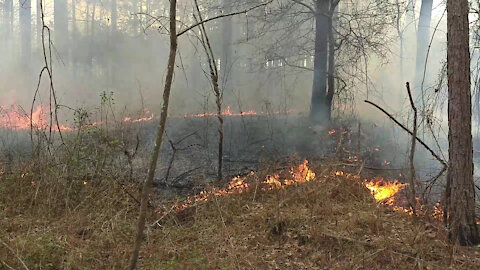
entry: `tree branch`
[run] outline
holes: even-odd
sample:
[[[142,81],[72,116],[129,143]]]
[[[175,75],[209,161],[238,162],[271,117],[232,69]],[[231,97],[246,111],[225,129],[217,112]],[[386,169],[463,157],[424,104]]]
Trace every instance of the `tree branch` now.
[[[378,105],[370,101],[367,100],[363,101],[375,107],[381,111],[386,115],[394,122],[404,130],[413,136],[413,132],[411,131],[402,124],[397,120],[389,113],[382,108]],[[422,140],[416,136],[416,140],[430,152],[432,156],[436,159],[445,167],[447,167],[447,166],[446,162],[442,159]]]
[[[270,0],[270,1],[258,5],[241,11],[230,13],[225,14],[202,20],[190,26],[183,30],[179,31],[179,34],[178,32],[177,37],[179,37],[189,31],[198,26],[210,21],[222,18],[227,17],[233,16],[246,13],[250,11],[260,7],[265,6],[273,2],[273,0]]]
[[[307,8],[308,9],[314,14],[316,13],[315,9],[307,4],[299,0],[291,0],[294,2]]]

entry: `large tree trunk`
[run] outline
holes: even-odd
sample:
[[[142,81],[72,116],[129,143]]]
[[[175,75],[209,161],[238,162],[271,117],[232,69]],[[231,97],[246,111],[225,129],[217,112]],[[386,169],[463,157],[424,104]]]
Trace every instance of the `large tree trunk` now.
[[[21,37],[21,55],[22,65],[26,66],[27,70],[29,68],[31,57],[31,0],[20,0],[19,5],[20,3],[19,12],[19,17]]]
[[[422,0],[422,5],[421,5],[419,21],[417,35],[417,48],[416,59],[415,88],[420,89],[421,85],[426,66],[425,66],[428,50],[430,39],[430,29],[432,13],[433,0]],[[422,89],[419,90],[423,91]]]
[[[449,102],[448,109],[449,131],[449,165],[447,177],[446,204],[447,202],[446,219],[449,231],[449,237],[452,242],[463,245],[472,245],[480,242],[478,229],[476,224],[475,211],[475,194],[473,176],[473,159],[471,113],[471,90],[469,40],[469,24],[468,19],[469,7],[468,0],[447,0],[448,39],[447,43],[448,67],[448,98]]]
[[[312,92],[310,117],[312,121],[317,124],[326,124],[330,121],[329,116],[329,109],[326,101],[327,79],[328,48],[328,37],[329,33],[328,29],[329,23],[328,13],[329,7],[329,0],[317,0],[316,5],[315,24],[316,22],[315,33],[315,44],[314,67],[314,72]]]
[[[170,94],[173,79],[177,48],[176,16],[176,0],[170,0],[170,46],[170,51],[168,61],[167,73],[165,81],[163,96],[163,103],[161,112],[160,123],[158,128],[156,142],[154,147],[149,169],[147,178],[144,184],[141,195],[141,203],[139,216],[137,226],[137,231],[134,248],[128,269],[133,270],[135,269],[138,260],[141,244],[143,242],[147,208],[149,197],[153,184],[154,177],[156,169],[166,124],[169,104]]]

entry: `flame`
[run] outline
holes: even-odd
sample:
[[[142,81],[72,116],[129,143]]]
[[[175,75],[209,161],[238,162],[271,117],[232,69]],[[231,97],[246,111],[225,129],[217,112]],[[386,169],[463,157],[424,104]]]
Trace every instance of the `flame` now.
[[[48,110],[44,106],[38,105],[32,113],[32,121],[30,121],[30,113],[25,112],[21,107],[13,107],[8,109],[1,107],[0,108],[1,113],[0,118],[0,127],[9,129],[18,130],[26,130],[31,128],[31,124],[36,128],[41,129],[45,128],[48,124],[48,118],[47,114]]]
[[[48,107],[43,105],[37,105],[31,116],[32,121],[30,121],[30,113],[26,112],[19,106],[13,106],[9,108],[0,107],[0,128],[4,128],[14,130],[29,130],[32,124],[35,129],[46,129],[50,124],[50,117],[49,113],[50,111]],[[126,117],[120,121],[125,122],[134,123],[150,121],[154,119],[154,114],[147,110],[143,110],[143,117],[137,118]],[[76,128],[68,125],[60,124],[59,127],[61,131],[68,132],[76,130]],[[95,122],[89,125],[92,126],[98,126],[105,123],[103,122]],[[58,130],[55,123],[52,130],[56,131]]]
[[[221,113],[222,116],[236,117],[241,116],[262,116],[272,114],[276,115],[287,114],[291,114],[296,112],[296,110],[277,111],[273,112],[266,112],[260,111],[258,112],[253,110],[243,111],[236,113],[232,112],[230,106],[227,106]],[[196,118],[211,117],[218,116],[218,113],[206,112],[205,113],[193,114],[184,114],[184,118]]]
[[[393,206],[395,202],[395,195],[403,189],[407,184],[403,184],[395,180],[394,182],[386,181],[382,178],[377,178],[372,180],[364,182],[364,184],[370,191],[374,197],[376,201],[384,203]]]
[[[412,209],[401,206],[396,202],[395,197],[409,184],[404,184],[397,181],[388,181],[381,177],[377,177],[371,180],[367,180],[363,181],[363,185],[369,190],[376,201],[390,206],[392,210],[405,213],[409,215],[413,215]],[[172,209],[177,210],[181,210],[190,207],[199,202],[209,201],[216,196],[224,196],[230,194],[237,194],[245,192],[249,190],[250,186],[246,181],[248,176],[252,176],[256,173],[252,172],[244,177],[237,176],[233,178],[225,188],[221,189],[214,187],[209,190],[205,190],[194,196],[189,196],[183,203],[173,205]],[[267,176],[262,183],[265,186],[262,190],[267,190],[282,189],[288,186],[294,186],[302,183],[309,182],[314,180],[321,181],[326,178],[316,178],[315,174],[308,166],[308,161],[305,159],[303,163],[290,169],[292,179],[285,179],[281,180],[280,174],[276,173]],[[439,201],[434,207],[432,212],[428,214],[435,219],[439,220],[443,219],[444,212]],[[361,177],[358,175],[347,174],[342,171],[334,171],[331,176],[340,177],[352,178],[358,181]],[[426,213],[426,209],[425,205],[420,205],[418,211]],[[156,210],[157,214],[162,214],[162,210]],[[476,223],[480,225],[480,220]]]
[[[226,187],[221,189],[214,187],[209,190],[205,190],[194,196],[188,196],[183,203],[173,206],[174,209],[180,210],[191,206],[199,202],[209,201],[216,196],[222,196],[232,194],[238,194],[249,190],[250,186],[246,181],[248,176],[252,176],[256,173],[252,172],[245,177],[238,176],[233,178]],[[264,187],[263,190],[270,190],[282,188],[312,181],[315,179],[315,174],[308,166],[308,161],[304,160],[302,164],[291,168],[290,173],[293,179],[281,179],[280,175],[276,173],[272,175],[267,175],[263,182],[261,183]]]
[[[142,122],[146,122],[150,121],[154,119],[154,114],[149,111],[148,109],[144,109],[142,113],[143,117],[142,117],[135,119],[130,118],[132,117],[128,117],[128,116],[123,119],[122,122],[128,122],[135,123]]]

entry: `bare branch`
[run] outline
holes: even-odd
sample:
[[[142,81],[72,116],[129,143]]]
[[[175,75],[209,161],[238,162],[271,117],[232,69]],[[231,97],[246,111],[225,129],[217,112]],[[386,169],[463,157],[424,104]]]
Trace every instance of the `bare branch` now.
[[[294,2],[305,7],[310,10],[311,13],[315,14],[316,12],[314,8],[307,4],[299,0],[291,0]]]
[[[253,10],[263,6],[265,6],[273,2],[273,0],[270,0],[270,1],[258,5],[241,11],[225,14],[213,17],[208,19],[202,20],[192,25],[181,31],[180,30],[176,37],[179,37],[189,31],[198,26],[210,21],[222,18],[227,17],[233,16],[246,13]]]
[[[389,113],[382,108],[378,105],[370,101],[367,100],[363,101],[375,107],[381,111],[386,115],[394,122],[404,130],[410,134],[411,135],[413,135],[413,132],[411,131],[402,124],[397,120]],[[430,152],[432,156],[444,166],[447,166],[446,162],[442,159],[422,140],[416,136],[416,140]]]

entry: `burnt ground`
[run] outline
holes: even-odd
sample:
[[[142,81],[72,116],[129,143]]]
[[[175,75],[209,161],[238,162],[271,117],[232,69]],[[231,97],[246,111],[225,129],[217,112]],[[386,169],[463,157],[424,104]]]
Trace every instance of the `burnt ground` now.
[[[225,185],[233,176],[244,175],[257,170],[261,164],[271,164],[276,168],[292,159],[306,159],[317,162],[334,158],[339,161],[339,168],[356,162],[360,155],[364,167],[378,171],[378,175],[388,175],[392,178],[405,182],[408,175],[408,151],[409,139],[403,131],[393,131],[392,127],[381,127],[374,123],[362,123],[360,134],[356,122],[350,121],[336,124],[331,128],[312,126],[307,116],[299,114],[293,115],[273,115],[225,117],[224,134],[223,181],[218,182],[216,176],[218,160],[218,120],[214,117],[195,118],[175,117],[169,118],[155,180],[157,190],[160,197],[168,199],[175,196],[200,191],[211,185]],[[113,137],[139,137],[139,147],[134,161],[136,178],[141,179],[146,172],[157,129],[157,121],[124,124],[117,128],[118,132],[111,132]],[[28,157],[31,151],[29,131],[2,130],[0,135],[1,159],[8,162]],[[416,160],[417,177],[422,182],[430,181],[440,170],[440,166],[422,146],[417,145]],[[444,176],[435,183],[430,195],[433,201],[438,201],[444,188]],[[121,160],[120,164],[125,164],[125,156],[119,151],[117,159]],[[130,139],[130,149],[134,148],[135,140]],[[419,192],[423,190],[426,183],[422,183]]]
[[[242,175],[258,170],[260,163],[271,163],[281,167],[286,160],[294,158],[320,161],[333,158],[339,159],[340,165],[358,161],[359,152],[365,161],[365,166],[382,170],[391,168],[404,161],[394,154],[396,145],[383,142],[382,133],[374,135],[368,126],[359,137],[358,131],[347,128],[350,124],[340,124],[331,128],[312,126],[307,117],[302,115],[275,115],[266,116],[226,117],[224,129],[224,163],[223,168],[224,179],[223,183],[216,182],[216,176],[218,161],[218,122],[215,117],[197,118],[170,118],[166,130],[167,135],[164,142],[156,178],[156,182],[159,193],[167,196],[173,194],[184,194],[197,189],[201,190],[210,185],[221,185],[229,181],[232,176]],[[153,146],[155,130],[156,126],[152,123],[142,123],[141,134],[144,150],[148,153]],[[382,145],[376,145],[374,141],[380,141]],[[392,170],[395,174],[398,170]]]

